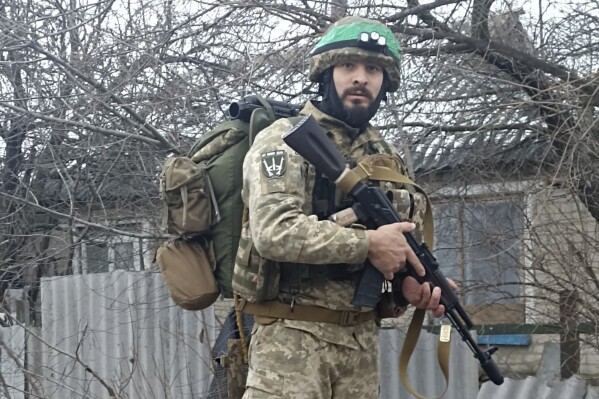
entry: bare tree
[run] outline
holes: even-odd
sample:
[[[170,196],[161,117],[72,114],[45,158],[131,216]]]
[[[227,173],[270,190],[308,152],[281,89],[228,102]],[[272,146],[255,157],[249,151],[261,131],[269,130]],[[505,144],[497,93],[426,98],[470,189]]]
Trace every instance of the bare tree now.
[[[560,304],[560,293],[578,291],[579,320],[596,322],[597,306],[591,301],[597,288],[597,222],[599,218],[599,136],[596,111],[599,101],[597,1],[573,0],[543,3],[541,11],[517,8],[514,2],[441,0],[425,4],[410,0],[405,5],[366,1],[279,1],[183,2],[176,0],[139,2],[115,1],[94,3],[60,0],[46,2],[0,1],[0,270],[0,291],[26,287],[33,303],[37,302],[39,277],[94,271],[93,260],[111,261],[97,264],[96,272],[121,267],[124,257],[134,258],[137,270],[151,267],[151,240],[160,239],[157,181],[163,159],[171,153],[185,153],[200,135],[225,119],[229,102],[250,93],[299,102],[309,98],[302,91],[317,91],[306,79],[308,53],[320,33],[343,15],[362,15],[382,21],[396,33],[402,44],[403,81],[399,92],[391,96],[375,122],[406,156],[412,174],[427,186],[436,202],[439,249],[450,264],[450,274],[461,282],[464,302],[482,306],[481,317],[492,303],[511,310],[524,308],[512,321],[560,322],[553,310]],[[127,247],[125,241],[145,244]],[[33,319],[40,322],[34,306]],[[599,348],[590,338],[587,344]]]

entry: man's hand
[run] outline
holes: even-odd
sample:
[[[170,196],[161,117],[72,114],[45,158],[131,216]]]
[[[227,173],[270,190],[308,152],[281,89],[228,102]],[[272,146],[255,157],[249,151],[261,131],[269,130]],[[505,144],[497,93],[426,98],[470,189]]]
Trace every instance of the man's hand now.
[[[402,293],[405,299],[412,305],[420,309],[424,309],[431,310],[434,317],[442,317],[445,312],[444,305],[440,304],[441,294],[441,287],[435,287],[431,292],[430,285],[427,283],[420,284],[417,280],[410,276],[403,278],[402,285]],[[455,291],[457,287],[454,281],[450,279],[447,280]]]
[[[384,225],[375,230],[368,230],[369,247],[368,252],[368,257],[373,266],[381,272],[387,280],[392,280],[395,273],[404,267],[407,260],[417,273],[422,276],[425,274],[425,270],[418,258],[407,242],[404,233],[413,231],[415,227],[414,223],[404,222]]]

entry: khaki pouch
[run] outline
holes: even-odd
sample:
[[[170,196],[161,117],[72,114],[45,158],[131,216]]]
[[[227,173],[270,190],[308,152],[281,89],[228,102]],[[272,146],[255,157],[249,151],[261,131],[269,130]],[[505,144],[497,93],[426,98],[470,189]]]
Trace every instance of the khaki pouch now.
[[[213,304],[220,294],[214,274],[215,261],[210,242],[200,238],[192,239],[176,239],[165,242],[157,249],[155,259],[165,280],[170,296],[177,305],[188,310],[202,310]]]
[[[211,183],[203,164],[197,164],[188,157],[170,157],[165,163],[160,178],[160,197],[163,203],[163,212],[162,229],[172,234],[197,234],[207,232],[212,227],[214,213],[218,222],[219,214]]]

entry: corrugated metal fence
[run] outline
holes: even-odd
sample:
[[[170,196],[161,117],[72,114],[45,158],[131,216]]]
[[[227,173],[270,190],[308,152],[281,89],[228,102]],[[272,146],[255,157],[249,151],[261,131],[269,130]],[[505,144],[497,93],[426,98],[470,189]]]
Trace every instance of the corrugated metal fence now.
[[[186,312],[178,308],[169,300],[161,275],[154,273],[116,271],[111,273],[91,275],[81,275],[43,279],[41,284],[42,322],[41,336],[46,345],[40,356],[39,371],[44,377],[43,385],[44,395],[50,398],[108,398],[112,389],[121,398],[168,399],[173,398],[200,398],[206,395],[210,379],[210,347],[215,338],[216,326],[212,308],[198,312]]]
[[[7,326],[5,327],[0,327],[0,374],[2,378],[2,382],[0,390],[0,398],[5,398],[20,399],[24,398],[23,388],[25,387],[24,374],[22,371],[25,364],[25,330],[19,326]]]
[[[156,273],[116,271],[112,273],[45,278],[41,280],[42,329],[29,328],[25,340],[22,327],[2,327],[2,344],[20,356],[21,362],[29,371],[27,380],[3,347],[1,354],[2,373],[11,389],[11,398],[19,398],[18,393],[26,389],[43,398],[109,398],[112,393],[119,398],[167,399],[206,398],[211,378],[210,349],[218,329],[212,307],[202,312],[190,312],[179,309],[170,300],[160,275]],[[437,365],[435,337],[423,331],[416,351],[410,364],[409,380],[417,390],[430,397],[438,395],[444,387],[443,379]],[[411,398],[399,380],[398,361],[404,333],[396,329],[381,330],[381,399],[407,399]],[[454,339],[451,361],[451,379],[445,399],[476,399],[478,392],[476,362],[469,351],[459,339]],[[0,387],[0,398],[5,396]]]
[[[576,376],[570,378],[562,381],[553,381],[549,382],[545,381],[541,378],[531,376],[523,380],[517,380],[506,378],[505,382],[500,386],[496,386],[489,382],[483,383],[477,399],[599,399],[599,389],[588,384],[588,382]]]
[[[438,365],[437,354],[437,344],[438,336],[422,331],[413,356],[408,367],[408,382],[420,393],[429,398],[436,398],[442,393],[446,384]],[[459,338],[458,334],[454,331],[452,338],[450,361],[450,381],[444,399],[476,399],[478,391],[478,364],[471,352]],[[402,383],[399,377],[399,358],[406,331],[402,329],[381,330],[380,337],[381,369],[380,373],[381,391],[380,399],[409,399],[413,398]]]

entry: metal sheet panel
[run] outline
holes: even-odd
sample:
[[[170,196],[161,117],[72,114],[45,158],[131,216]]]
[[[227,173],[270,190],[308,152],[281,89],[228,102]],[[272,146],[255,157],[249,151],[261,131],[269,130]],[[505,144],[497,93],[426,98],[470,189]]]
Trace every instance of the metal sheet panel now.
[[[42,325],[41,337],[44,342],[43,365],[36,367],[44,372],[44,395],[54,398],[106,398],[113,392],[124,398],[164,399],[169,398],[197,398],[206,396],[211,377],[210,348],[215,339],[216,323],[212,307],[198,312],[183,311],[171,302],[161,276],[156,273],[118,271],[108,273],[45,278],[41,282]]]
[[[13,399],[24,399],[25,377],[21,367],[25,364],[25,330],[19,326],[2,326],[0,329],[0,374],[3,379],[0,390],[0,398],[9,397]]]
[[[579,399],[594,399],[598,397],[596,388],[590,387],[586,381],[576,376],[570,378],[566,380],[553,382],[549,384],[541,378],[530,376],[523,380],[515,380],[507,378],[502,386],[496,386],[489,382],[483,383],[477,399]]]
[[[586,394],[585,399],[599,399],[599,387],[591,386],[589,386]]]
[[[438,397],[445,387],[445,381],[438,364],[436,348],[438,336],[422,331],[417,345],[408,367],[408,382],[421,394],[430,398]],[[399,375],[399,357],[407,329],[383,329],[380,333],[380,351],[381,355],[380,364],[381,399],[407,399],[413,397],[402,384]],[[477,397],[478,389],[478,364],[469,348],[462,342],[458,334],[454,331],[452,335],[452,340],[450,360],[450,381],[444,399],[473,399]]]
[[[28,338],[28,369],[43,379],[43,398],[107,398],[112,391],[121,398],[167,399],[206,398],[212,373],[210,349],[215,339],[217,325],[212,307],[201,312],[185,312],[171,302],[161,276],[157,273],[116,271],[111,273],[45,278],[41,281],[42,329],[30,329],[32,336],[38,335],[40,340]],[[508,379],[499,388],[488,381],[478,393],[478,363],[456,334],[452,343],[450,382],[444,399],[599,399],[598,391],[577,378],[549,385],[539,378],[530,377],[522,381]],[[408,370],[409,382],[421,393],[429,397],[436,397],[444,388],[443,378],[436,360],[436,336],[423,330]],[[406,330],[398,329],[384,329],[380,331],[381,399],[408,399],[412,397],[400,381],[398,362]],[[2,342],[13,349],[23,359],[25,355],[24,332],[22,327],[2,327]],[[24,387],[23,375],[7,360],[3,349],[1,358],[3,375],[13,378],[14,398],[20,398],[18,391]]]

